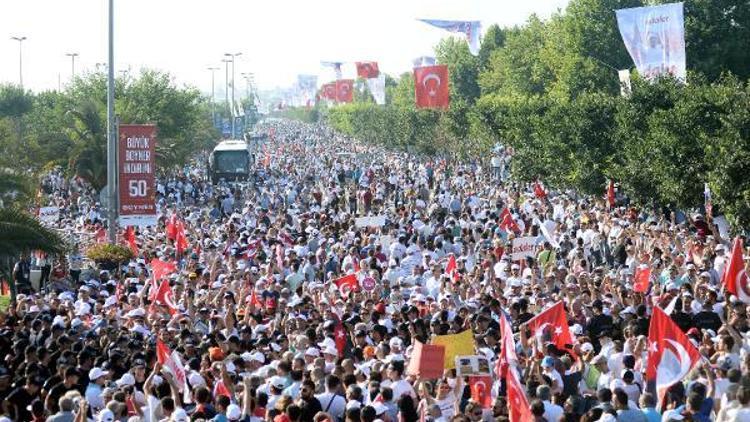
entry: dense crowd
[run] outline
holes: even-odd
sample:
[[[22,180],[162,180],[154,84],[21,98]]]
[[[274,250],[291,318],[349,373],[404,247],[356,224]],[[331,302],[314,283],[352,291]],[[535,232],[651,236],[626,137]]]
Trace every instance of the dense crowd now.
[[[509,419],[508,385],[502,371],[514,370],[525,391],[532,419],[540,421],[750,421],[750,331],[747,305],[728,293],[721,281],[733,245],[724,226],[695,212],[635,208],[618,192],[613,207],[606,199],[545,190],[540,184],[518,184],[508,178],[511,150],[499,147],[489,159],[470,163],[432,157],[419,157],[361,144],[322,127],[287,121],[268,121],[257,128],[274,135],[256,151],[254,173],[248,183],[208,183],[202,159],[157,181],[158,226],[134,229],[136,258],[115,269],[96,268],[84,258],[85,248],[102,234],[104,215],[95,192],[83,182],[55,172],[44,179],[42,201],[62,208],[57,227],[76,240],[68,257],[24,256],[15,266],[14,277],[22,293],[0,319],[0,350],[6,356],[0,368],[1,420],[26,421],[326,421],[330,422],[501,421]],[[661,397],[646,385],[649,324],[656,305],[665,309],[703,355],[702,362]],[[426,378],[409,370],[416,344],[470,330],[473,353],[489,360],[493,384],[489,403],[479,401],[468,381],[448,361],[440,377]],[[530,331],[528,321],[562,301],[573,341],[560,348],[553,338]],[[511,259],[512,240],[534,236],[534,252],[520,260]],[[506,336],[513,336],[515,358],[508,369],[499,358]],[[647,292],[634,291],[635,276],[646,265],[652,274]],[[28,282],[31,270],[43,270],[39,289]],[[155,271],[153,262],[175,263],[176,270]],[[508,320],[512,333],[501,329]]]

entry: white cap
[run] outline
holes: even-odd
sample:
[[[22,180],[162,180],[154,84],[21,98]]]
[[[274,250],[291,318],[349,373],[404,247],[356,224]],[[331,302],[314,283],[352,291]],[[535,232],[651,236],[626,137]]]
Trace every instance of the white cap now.
[[[109,372],[105,371],[98,367],[93,367],[89,372],[89,379],[93,381],[101,377],[109,374]]]
[[[178,409],[175,409],[170,418],[170,422],[189,422],[189,419],[187,414],[185,410],[181,408],[176,408]]]
[[[105,408],[98,413],[96,420],[98,422],[114,422],[115,419],[114,414],[111,410]]]
[[[318,357],[320,356],[320,352],[317,348],[311,347],[305,351],[305,355],[308,356]]]
[[[335,347],[327,346],[323,351],[324,354],[335,355],[333,356],[338,356],[338,351]]]
[[[124,387],[131,386],[135,385],[135,381],[136,381],[134,377],[131,373],[124,373],[120,379],[116,381],[116,384],[120,387]]]
[[[271,386],[280,389],[284,388],[286,385],[286,381],[283,377],[277,376],[273,376],[270,381]]]
[[[235,420],[235,421],[240,419],[242,414],[241,410],[238,405],[234,404],[230,404],[227,408],[227,417],[231,422],[231,420]]]

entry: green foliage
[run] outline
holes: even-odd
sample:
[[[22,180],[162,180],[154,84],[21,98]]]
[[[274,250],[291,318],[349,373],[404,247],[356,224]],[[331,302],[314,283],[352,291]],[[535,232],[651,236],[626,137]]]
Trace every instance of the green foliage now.
[[[54,231],[45,227],[33,216],[24,210],[14,207],[4,207],[0,209],[0,256],[15,258],[23,252],[28,252],[34,250],[40,250],[49,253],[60,253],[64,251],[65,247],[65,243],[61,237]]]
[[[5,153],[0,158],[0,167],[32,172],[48,167],[58,165],[68,169],[70,173],[79,175],[100,189],[106,184],[106,141],[107,135],[106,112],[106,74],[98,72],[77,77],[63,92],[26,93],[13,85],[0,86],[0,147]],[[211,104],[194,88],[177,86],[168,74],[147,70],[136,75],[126,74],[117,79],[115,85],[115,111],[122,123],[152,123],[157,125],[157,167],[163,169],[184,165],[196,151],[210,148],[220,136],[211,123]]]
[[[134,257],[133,253],[129,248],[124,246],[104,243],[92,245],[86,252],[86,256],[93,261],[98,263],[103,262],[121,263],[127,261],[128,261]]]
[[[7,117],[17,118],[23,116],[31,110],[32,104],[32,99],[20,86],[6,84],[4,85],[0,85],[0,118]]]

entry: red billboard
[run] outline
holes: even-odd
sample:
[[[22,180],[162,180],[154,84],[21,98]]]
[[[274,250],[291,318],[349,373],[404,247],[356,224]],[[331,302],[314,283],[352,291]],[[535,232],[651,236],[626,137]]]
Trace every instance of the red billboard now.
[[[118,150],[119,195],[118,208],[120,226],[147,226],[156,224],[155,185],[155,157],[156,125],[119,125]]]

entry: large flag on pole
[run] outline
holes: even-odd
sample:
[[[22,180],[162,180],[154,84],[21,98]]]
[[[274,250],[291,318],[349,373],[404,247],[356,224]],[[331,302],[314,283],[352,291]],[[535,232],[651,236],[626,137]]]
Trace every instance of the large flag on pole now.
[[[750,303],[750,286],[749,279],[746,273],[743,258],[743,242],[741,238],[737,237],[734,241],[729,261],[726,265],[722,279],[722,282],[728,292],[738,297],[743,303]]]
[[[572,349],[574,342],[568,326],[567,315],[561,301],[538,314],[533,318],[529,320],[526,324],[539,343],[539,350],[544,350],[544,346],[548,343],[552,343],[556,346],[558,350],[566,351],[572,355],[576,355]]]
[[[350,79],[344,80],[337,80],[335,85],[336,87],[336,100],[340,103],[351,103],[353,100],[353,83],[354,81]]]
[[[699,361],[701,357],[700,353],[687,337],[665,312],[658,307],[654,307],[649,329],[647,366],[646,371],[646,382],[652,389],[655,384],[658,400],[662,401],[669,387],[683,380]]]
[[[377,77],[366,79],[369,90],[372,95],[375,102],[379,105],[383,105],[386,103],[385,88],[385,75],[381,72]]]
[[[682,80],[686,78],[686,64],[683,2],[645,7],[641,7],[617,10],[616,13],[618,24],[625,46],[633,60],[639,73],[646,79],[652,79],[661,75],[668,74]]]
[[[449,105],[449,80],[448,69],[446,65],[436,65],[432,66],[419,67],[414,69],[415,95],[417,108],[434,108],[447,109]]]
[[[476,56],[479,52],[480,44],[481,21],[463,21],[445,20],[423,19],[418,19],[421,21],[428,24],[450,32],[464,34],[467,40],[471,54]]]
[[[365,79],[376,78],[380,74],[379,69],[378,63],[374,61],[364,61],[362,62],[355,62],[358,77]]]

